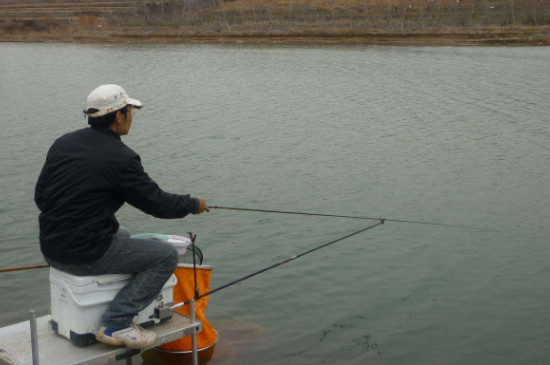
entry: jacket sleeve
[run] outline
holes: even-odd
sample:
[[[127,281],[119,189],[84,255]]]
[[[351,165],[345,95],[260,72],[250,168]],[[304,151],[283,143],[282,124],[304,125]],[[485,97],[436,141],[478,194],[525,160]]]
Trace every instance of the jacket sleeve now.
[[[140,158],[136,154],[129,162],[119,173],[117,187],[121,196],[124,201],[148,214],[152,215],[158,218],[182,218],[190,213],[194,214],[198,212],[200,205],[199,200],[188,195],[181,195],[164,192],[145,172],[142,166]]]
[[[44,208],[44,199],[43,195],[45,174],[46,165],[42,169],[39,177],[36,184],[35,189],[34,199],[36,204],[41,212]]]
[[[36,184],[35,189],[34,199],[36,204],[40,211],[44,210],[46,203],[45,194],[44,190],[46,184],[48,164],[49,164],[47,157],[43,166]]]

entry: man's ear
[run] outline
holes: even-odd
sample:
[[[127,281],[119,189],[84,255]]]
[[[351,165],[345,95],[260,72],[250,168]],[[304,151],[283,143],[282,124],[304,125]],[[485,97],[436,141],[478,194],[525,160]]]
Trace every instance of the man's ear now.
[[[118,124],[120,124],[124,122],[124,114],[123,116],[122,112],[118,111],[117,110],[115,118],[115,122]]]

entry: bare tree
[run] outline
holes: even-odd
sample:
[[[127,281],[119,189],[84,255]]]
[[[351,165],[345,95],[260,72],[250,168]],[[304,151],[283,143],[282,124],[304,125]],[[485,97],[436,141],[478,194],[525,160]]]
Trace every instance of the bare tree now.
[[[391,0],[388,1],[387,10],[387,21],[390,28],[391,29],[393,30],[394,29],[391,21],[392,15],[393,1]]]
[[[231,31],[231,27],[230,27],[228,22],[226,18],[225,10],[224,5],[224,0],[217,0],[218,2],[219,7],[221,10],[222,17],[222,21],[225,25],[228,31]]]
[[[437,9],[434,22],[432,23],[431,28],[434,28],[439,25],[440,17],[441,6],[440,1],[442,0],[437,0]]]
[[[408,9],[412,6],[409,2],[409,4],[404,4],[401,21],[401,31],[403,31],[406,25],[406,21]]]
[[[512,25],[515,25],[516,21],[515,6],[514,0],[508,0],[508,6],[510,10],[511,17],[511,21]]]

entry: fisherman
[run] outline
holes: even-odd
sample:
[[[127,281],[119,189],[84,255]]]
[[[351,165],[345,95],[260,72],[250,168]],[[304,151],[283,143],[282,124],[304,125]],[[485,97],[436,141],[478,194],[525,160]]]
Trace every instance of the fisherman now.
[[[58,138],[50,148],[36,186],[35,201],[41,212],[39,218],[41,250],[47,263],[56,269],[78,276],[113,274],[132,274],[130,281],[115,297],[102,317],[101,327],[96,334],[97,341],[116,346],[121,345],[142,349],[149,347],[156,342],[156,333],[141,328],[133,323],[133,318],[154,300],[177,266],[178,254],[175,248],[167,243],[141,239],[131,238],[128,232],[121,228],[114,214],[125,202],[157,218],[182,218],[189,214],[200,214],[211,210],[203,198],[185,195],[170,194],[162,190],[144,171],[139,155],[121,141],[121,136],[128,134],[133,121],[132,110],[142,107],[141,101],[130,98],[121,86],[110,84],[99,86],[88,95],[86,113],[90,127],[78,130]]]

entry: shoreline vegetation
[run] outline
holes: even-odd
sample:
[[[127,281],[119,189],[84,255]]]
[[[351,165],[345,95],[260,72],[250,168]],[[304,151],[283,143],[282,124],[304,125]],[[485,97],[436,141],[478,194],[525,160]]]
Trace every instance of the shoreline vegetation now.
[[[465,45],[550,46],[550,2],[543,0],[232,0],[56,0],[0,0],[0,42],[148,43],[303,44],[423,45],[434,46]]]

